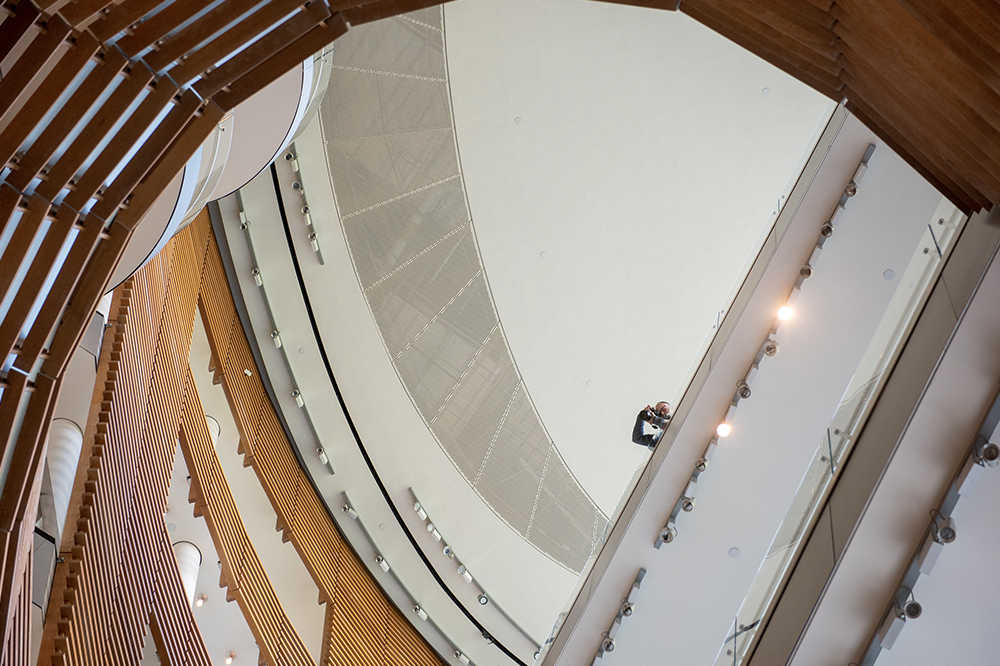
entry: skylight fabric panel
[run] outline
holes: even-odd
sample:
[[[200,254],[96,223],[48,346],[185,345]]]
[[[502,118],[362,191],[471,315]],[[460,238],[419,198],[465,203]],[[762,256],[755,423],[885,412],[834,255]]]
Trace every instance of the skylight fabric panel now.
[[[608,520],[572,475],[540,419],[516,367],[495,308],[480,255],[460,169],[449,96],[440,7],[354,28],[335,44],[330,87],[320,115],[332,183],[344,234],[359,282],[391,362],[419,414],[456,469],[501,520],[541,552],[571,571],[580,572],[603,534]]]
[[[440,251],[450,252],[468,230],[468,219],[461,182],[458,178],[366,212],[344,224],[344,231],[348,241],[354,251],[353,256],[362,288],[368,293],[382,282],[393,277],[396,273],[409,270],[410,264],[429,252]]]

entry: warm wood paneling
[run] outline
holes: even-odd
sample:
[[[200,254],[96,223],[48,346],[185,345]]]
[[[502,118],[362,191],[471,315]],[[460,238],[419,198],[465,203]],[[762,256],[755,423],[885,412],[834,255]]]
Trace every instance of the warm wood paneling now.
[[[51,417],[58,384],[49,378],[39,378],[32,382],[25,376],[15,374],[0,384],[3,392],[0,402],[0,450],[0,457],[10,456],[7,480],[0,494],[0,650],[14,650],[26,640],[28,634],[19,637],[15,632],[29,632],[31,618],[17,613],[18,601],[27,578],[26,569],[30,568],[31,547],[43,468],[43,444]],[[23,414],[20,431],[15,438],[11,434],[19,413]],[[0,663],[6,663],[7,653],[0,653]]]
[[[175,359],[187,353],[194,324],[194,306],[204,254],[204,242],[191,233],[174,239],[148,266],[127,281],[116,293],[117,311],[112,313],[113,341],[105,350],[103,385],[93,436],[82,495],[76,516],[68,516],[67,525],[77,525],[65,566],[58,567],[53,588],[62,591],[62,598],[49,602],[60,610],[48,620],[55,623],[49,657],[53,664],[138,663],[147,627],[152,622],[163,629],[163,657],[171,664],[211,664],[186,599],[163,517],[185,389],[183,371],[176,367]]]
[[[31,476],[44,458],[46,415],[56,387],[139,221],[229,110],[347,30],[341,9],[369,5],[387,6],[375,0],[313,0],[303,3],[268,0],[250,18],[241,15],[255,4],[234,0],[191,21],[203,5],[189,0],[8,0],[0,10],[0,61],[12,53],[20,54],[0,77],[0,118],[9,110],[0,130],[0,230],[16,224],[0,264],[0,300],[10,296],[13,303],[0,326],[0,357],[15,354],[13,375],[30,375],[31,381],[8,377],[11,386],[0,398],[0,443],[16,448],[18,465],[6,481],[17,499],[3,505],[10,525],[22,526],[30,500],[37,501],[38,485]],[[31,539],[16,528],[0,532],[0,564],[0,636],[7,640]],[[41,311],[29,326],[28,319],[33,304],[41,298]],[[40,292],[51,269],[57,270],[50,291]],[[57,265],[60,251],[72,237],[67,258]],[[33,238],[44,229],[41,246],[33,250]],[[67,88],[72,92],[60,108],[54,108]],[[431,0],[416,0],[419,7],[434,4]],[[33,418],[22,424],[22,413]]]
[[[5,666],[29,666],[31,653],[30,637],[32,577],[31,552],[29,547],[28,558],[24,570],[18,594],[13,603],[13,613],[11,629],[7,634],[4,645],[0,645],[0,662]]]
[[[195,311],[199,305],[209,334],[217,378],[222,382],[241,433],[240,449],[254,469],[276,513],[278,527],[295,547],[317,585],[317,601],[327,604],[321,662],[325,665],[441,664],[439,659],[386,597],[344,541],[298,463],[255,371],[248,378],[243,369],[256,369],[235,309],[207,213],[202,214],[116,292],[113,337],[105,346],[99,378],[103,384],[88,432],[80,504],[75,504],[67,523],[77,525],[64,555],[68,561],[58,567],[43,646],[53,664],[134,663],[141,650],[145,628],[152,623],[159,628],[162,655],[169,664],[209,664],[204,645],[187,604],[163,518],[172,468],[175,440],[179,439],[191,476],[190,500],[209,528],[222,564],[220,584],[240,607],[260,649],[261,664],[312,666],[313,660],[286,615],[255,552],[210,439],[201,402],[188,366]],[[19,615],[14,614],[11,633],[26,638]],[[9,393],[22,395],[15,384]]]
[[[252,466],[276,513],[283,537],[294,545],[318,588],[320,601],[327,604],[321,663],[332,666],[360,665],[369,666],[388,666],[398,664],[414,666],[440,664],[440,660],[384,594],[361,562],[343,539],[305,473],[300,467],[256,371],[247,376],[244,369],[256,369],[249,345],[237,315],[214,236],[209,242],[199,306],[209,338],[216,380],[223,386],[240,434],[240,450],[247,464]]]
[[[161,629],[161,655],[167,664],[211,664],[185,595],[163,516],[186,388],[186,375],[175,361],[188,355],[206,239],[194,228],[171,241],[160,254],[116,291],[117,310],[112,313],[113,337],[102,357],[103,385],[95,427],[87,427],[94,440],[86,444],[90,451],[80,503],[66,524],[76,526],[65,566],[58,567],[52,589],[62,592],[62,599],[53,598],[49,605],[60,610],[49,615],[51,643],[44,640],[41,660],[57,664],[138,663],[144,642],[154,639],[145,630],[151,623]]]
[[[314,661],[282,608],[267,574],[255,551],[210,437],[204,412],[192,374],[188,368],[180,443],[191,478],[189,498],[194,505],[195,515],[204,517],[220,560],[222,585],[227,588],[227,599],[237,601],[266,663],[294,666],[314,666]]]

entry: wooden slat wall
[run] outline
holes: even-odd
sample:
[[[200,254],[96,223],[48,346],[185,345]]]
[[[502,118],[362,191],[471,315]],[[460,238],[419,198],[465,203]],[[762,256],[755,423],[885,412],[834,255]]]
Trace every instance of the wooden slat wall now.
[[[0,263],[0,301],[12,295],[12,305],[0,324],[0,358],[16,355],[11,375],[30,376],[30,381],[7,377],[0,400],[0,450],[14,446],[17,465],[7,480],[0,519],[0,643],[7,646],[28,551],[31,531],[20,530],[39,491],[36,472],[44,460],[45,432],[59,381],[135,228],[157,198],[229,110],[344,33],[347,17],[356,24],[390,13],[435,4],[434,0],[294,0],[269,0],[250,17],[238,20],[255,3],[233,0],[185,25],[205,5],[185,0],[0,0],[0,58],[21,53],[0,80],[0,231],[15,226]],[[57,255],[75,230],[67,258],[57,267]],[[41,300],[41,312],[25,331],[32,305]],[[259,41],[226,64],[215,67],[259,36]],[[27,400],[30,419],[21,424],[18,410]],[[51,271],[56,275],[49,293],[40,292]],[[74,90],[61,108],[54,108],[64,90]],[[116,168],[134,146],[136,152],[114,177]],[[45,229],[40,248],[32,252],[32,240]],[[28,275],[17,276],[23,265]]]
[[[7,480],[0,495],[0,622],[3,628],[0,637],[0,665],[8,658],[6,650],[13,650],[27,640],[27,636],[14,636],[14,632],[30,632],[30,616],[17,615],[17,605],[26,577],[25,571],[30,568],[31,547],[41,485],[44,456],[44,444],[55,403],[58,382],[46,377],[40,377],[33,382],[23,375],[14,375],[2,383],[3,394],[0,398],[0,432],[5,435],[0,441],[0,458],[12,448]],[[24,409],[20,431],[16,437],[11,436],[19,409]]]
[[[161,656],[167,664],[212,665],[190,610],[163,518],[185,392],[186,372],[176,361],[189,355],[197,297],[207,241],[203,227],[194,227],[172,240],[149,264],[118,289],[112,344],[108,348],[98,421],[87,469],[82,501],[75,516],[68,516],[67,525],[77,526],[67,567],[58,569],[53,588],[63,590],[62,599],[53,598],[49,603],[58,607],[51,646],[44,642],[40,660],[58,664],[138,664],[144,642],[154,639],[146,629],[151,624],[159,629]]]
[[[12,621],[12,628],[6,638],[6,643],[0,648],[1,662],[4,666],[29,666],[31,653],[30,636],[32,579],[31,550],[30,547],[20,587],[14,606]]]
[[[259,381],[230,382],[224,368],[247,380],[243,368],[254,368],[247,341],[240,326],[207,213],[170,241],[161,253],[117,290],[113,340],[106,350],[100,408],[80,503],[69,562],[57,571],[53,589],[61,591],[62,600],[53,599],[46,628],[53,640],[43,640],[43,659],[58,665],[136,663],[147,625],[155,625],[168,664],[209,664],[203,643],[187,604],[163,518],[176,441],[178,437],[192,478],[189,498],[208,526],[223,566],[219,585],[227,588],[227,599],[237,601],[260,648],[261,664],[311,666],[315,663],[287,617],[254,550],[213,447],[188,363],[196,307],[200,305],[217,362],[216,375],[223,383],[241,433],[240,446],[273,504],[285,539],[291,540],[317,585],[318,600],[327,604],[321,664],[380,666],[392,664],[427,665],[441,662],[380,590],[364,566],[348,548],[298,464]],[[15,647],[27,644],[24,630],[11,631]],[[12,627],[22,625],[17,614]]]
[[[188,368],[180,443],[191,476],[190,499],[195,505],[195,515],[204,517],[219,556],[222,569],[221,582],[227,589],[227,600],[237,600],[260,650],[262,658],[267,664],[286,664],[290,666],[314,666],[314,662],[299,635],[285,613],[252,544],[210,437],[203,408],[191,372]]]
[[[237,315],[216,242],[213,236],[209,242],[199,304],[211,347],[216,380],[222,383],[241,437],[240,448],[246,464],[252,466],[276,513],[283,538],[292,542],[318,587],[321,601],[327,604],[321,663],[325,666],[388,666],[398,664],[413,666],[441,664],[432,650],[381,591],[363,564],[344,541],[296,459],[257,373],[247,340]],[[253,370],[248,377],[245,369]]]
[[[1000,5],[991,0],[696,0],[612,0],[621,3],[681,11],[837,101],[847,99],[847,107],[967,215],[1000,202]]]

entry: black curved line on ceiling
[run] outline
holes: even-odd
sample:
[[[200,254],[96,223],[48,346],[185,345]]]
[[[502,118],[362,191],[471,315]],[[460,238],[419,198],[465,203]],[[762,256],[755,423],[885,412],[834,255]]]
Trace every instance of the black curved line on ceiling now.
[[[386,502],[404,533],[434,579],[453,602],[466,616],[472,624],[500,650],[520,666],[528,666],[490,634],[487,630],[466,608],[457,598],[443,581],[415,540],[392,501],[369,456],[351,416],[336,380],[317,325],[295,250],[281,192],[276,169],[273,162],[270,167],[278,207],[297,280],[303,300],[325,369],[358,448],[382,494]]]
[[[233,194],[247,185],[260,175],[266,169],[272,165],[282,151],[282,146],[285,146],[285,140],[291,144],[290,139],[292,135],[293,124],[299,107],[296,107],[284,136],[279,143],[277,148],[265,164],[252,176],[242,184],[232,189],[232,191],[221,194],[215,197],[216,201],[229,196]],[[301,100],[305,83],[300,76],[299,95],[299,99]],[[300,128],[305,126],[305,117],[300,124]],[[304,105],[308,108],[309,102]]]

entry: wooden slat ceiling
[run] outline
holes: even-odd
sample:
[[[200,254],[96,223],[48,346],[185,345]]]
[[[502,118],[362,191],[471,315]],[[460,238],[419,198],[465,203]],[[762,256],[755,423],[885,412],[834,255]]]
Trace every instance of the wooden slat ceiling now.
[[[214,234],[210,235],[199,303],[210,346],[215,381],[222,384],[240,435],[239,449],[245,464],[252,467],[277,516],[277,524],[285,540],[291,541],[316,584],[320,601],[327,605],[320,664],[326,666],[345,664],[431,666],[442,663],[427,644],[386,596],[342,536],[326,510],[323,501],[296,460],[292,444],[287,438],[257,372],[247,375],[244,370],[255,366],[249,343],[243,332]]]
[[[78,498],[67,522],[77,527],[64,541],[65,562],[57,565],[38,663],[75,664],[135,663],[151,633],[162,661],[171,664],[211,664],[177,569],[164,516],[178,439],[192,479],[189,497],[197,517],[203,515],[220,559],[220,581],[228,600],[237,602],[259,648],[260,664],[311,666],[315,663],[286,614],[269,580],[282,572],[265,571],[252,544],[209,435],[204,412],[188,363],[196,309],[200,306],[209,332],[216,375],[223,384],[241,434],[240,448],[256,472],[275,511],[279,530],[292,542],[316,584],[316,599],[327,605],[320,663],[324,666],[346,664],[434,666],[442,662],[386,596],[341,536],[296,459],[258,377],[247,377],[242,369],[252,362],[248,343],[241,329],[207,212],[171,240],[158,255],[114,292],[113,331],[103,346],[98,373],[102,390],[96,392],[74,495]],[[7,641],[7,663],[24,663],[30,630],[23,595],[15,602],[13,626]]]
[[[204,412],[191,369],[187,366],[184,403],[179,441],[191,478],[189,499],[194,505],[194,516],[203,516],[220,559],[221,583],[225,586],[227,600],[238,603],[266,663],[293,666],[315,666],[315,662],[284,610],[246,530],[246,526],[210,436]],[[259,520],[262,516],[254,515],[253,520]],[[271,572],[279,577],[281,572]]]
[[[101,354],[97,377],[103,391],[95,393],[95,408],[87,428],[81,465],[86,473],[74,484],[75,508],[67,517],[67,534],[62,547],[63,562],[57,564],[40,651],[39,664],[85,664],[138,663],[151,633],[163,663],[211,666],[212,662],[190,608],[177,567],[164,515],[186,387],[183,371],[163,361],[187,352],[195,315],[195,304],[207,240],[197,227],[172,240],[148,265],[116,290],[112,315],[113,333],[108,335]]]
[[[0,380],[0,454],[13,460],[0,500],[0,648],[19,644],[8,640],[13,626],[24,626],[24,618],[16,613],[28,557],[45,451],[45,436],[61,377],[137,224],[227,112],[344,33],[349,25],[437,3],[427,0],[270,0],[250,16],[241,17],[257,3],[229,0],[191,22],[206,4],[195,0],[9,0],[0,4],[0,61],[8,60],[0,79],[0,232],[11,235],[0,260],[0,302],[11,302],[0,324],[0,360],[13,355],[13,367]],[[47,275],[53,278],[50,289],[43,291]],[[70,99],[60,104],[60,96],[69,89]],[[36,303],[41,311],[31,320]]]

